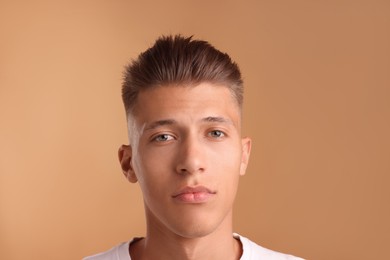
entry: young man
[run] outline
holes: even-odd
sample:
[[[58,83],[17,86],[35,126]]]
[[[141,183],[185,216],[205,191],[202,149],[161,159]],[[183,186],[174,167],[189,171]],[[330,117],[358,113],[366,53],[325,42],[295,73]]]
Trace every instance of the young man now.
[[[130,144],[119,147],[119,160],[125,176],[131,183],[139,182],[143,195],[147,227],[146,237],[123,243],[104,253],[85,258],[89,260],[108,259],[128,260],[161,259],[173,260],[198,259],[246,259],[298,259],[298,258],[266,249],[237,234],[233,234],[232,225],[232,208],[240,176],[245,174],[250,154],[251,139],[241,137],[241,109],[243,101],[243,84],[238,66],[225,54],[217,50],[207,42],[179,36],[170,36],[159,38],[152,47],[142,54],[126,68],[122,91],[122,95],[126,111]]]

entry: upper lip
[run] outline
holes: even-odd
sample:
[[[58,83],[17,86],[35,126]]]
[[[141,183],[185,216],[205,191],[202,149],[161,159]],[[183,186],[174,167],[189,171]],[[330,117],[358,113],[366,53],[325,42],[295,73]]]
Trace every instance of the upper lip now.
[[[190,187],[192,186],[187,186],[179,190],[172,195],[172,197],[176,197],[183,194],[194,193],[198,193],[203,192],[213,194],[217,193],[216,192],[204,186],[198,186]]]

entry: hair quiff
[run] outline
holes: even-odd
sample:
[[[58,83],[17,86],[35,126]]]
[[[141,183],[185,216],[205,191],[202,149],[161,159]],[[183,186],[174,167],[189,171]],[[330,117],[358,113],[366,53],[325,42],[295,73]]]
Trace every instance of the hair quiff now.
[[[174,36],[163,36],[157,39],[154,45],[141,54],[126,67],[124,74],[124,79],[122,87],[122,97],[125,107],[127,113],[131,113],[136,101],[139,92],[152,87],[172,85],[183,86],[195,86],[201,83],[205,82],[228,87],[241,108],[243,100],[243,83],[238,65],[232,61],[228,54],[219,51],[206,41],[198,40],[193,40],[192,37],[184,37],[180,35]]]

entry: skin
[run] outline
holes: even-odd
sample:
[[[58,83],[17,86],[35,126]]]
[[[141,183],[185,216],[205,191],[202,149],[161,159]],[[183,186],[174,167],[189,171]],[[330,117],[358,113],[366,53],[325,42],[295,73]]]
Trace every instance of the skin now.
[[[149,89],[139,93],[133,114],[128,116],[131,145],[122,145],[119,150],[119,159],[125,176],[132,183],[138,182],[143,194],[147,226],[147,233],[145,238],[131,245],[130,252],[132,259],[239,259],[242,253],[241,244],[232,235],[232,208],[240,177],[245,173],[250,153],[251,143],[250,138],[241,138],[241,110],[227,87],[204,83],[194,87],[162,86]],[[202,201],[183,201],[173,197],[185,187],[200,187],[205,187],[210,191]]]

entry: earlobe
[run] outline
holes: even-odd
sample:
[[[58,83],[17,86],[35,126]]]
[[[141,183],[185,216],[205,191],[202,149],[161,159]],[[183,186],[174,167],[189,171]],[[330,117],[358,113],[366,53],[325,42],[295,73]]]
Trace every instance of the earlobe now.
[[[249,163],[249,159],[251,150],[251,142],[252,142],[250,138],[247,137],[242,139],[242,153],[240,170],[240,174],[241,176],[245,175],[248,163]]]
[[[128,180],[129,181],[135,184],[138,180],[134,171],[132,164],[132,150],[131,146],[127,145],[121,145],[121,146],[118,151],[118,155],[120,163],[122,170],[123,173]]]

